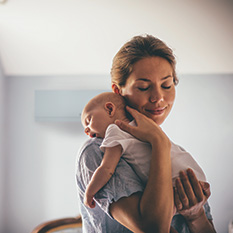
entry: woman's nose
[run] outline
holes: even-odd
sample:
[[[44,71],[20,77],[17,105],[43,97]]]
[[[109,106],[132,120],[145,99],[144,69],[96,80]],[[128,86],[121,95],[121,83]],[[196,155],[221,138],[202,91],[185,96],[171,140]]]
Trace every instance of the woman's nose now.
[[[150,102],[154,103],[155,102],[159,102],[163,100],[163,95],[161,91],[159,90],[153,90],[150,95]]]

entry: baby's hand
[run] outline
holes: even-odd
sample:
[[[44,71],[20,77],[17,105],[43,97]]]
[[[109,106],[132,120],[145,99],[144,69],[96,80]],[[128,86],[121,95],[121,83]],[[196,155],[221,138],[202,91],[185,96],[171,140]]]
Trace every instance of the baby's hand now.
[[[90,208],[94,208],[96,204],[93,198],[93,196],[91,196],[85,193],[84,198],[84,202],[85,206],[89,207]]]

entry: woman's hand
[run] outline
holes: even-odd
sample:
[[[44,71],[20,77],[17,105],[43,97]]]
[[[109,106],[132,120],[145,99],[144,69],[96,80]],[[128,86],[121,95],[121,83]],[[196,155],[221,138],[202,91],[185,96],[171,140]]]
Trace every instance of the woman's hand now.
[[[132,115],[136,122],[136,126],[132,126],[125,122],[119,121],[114,122],[122,129],[140,140],[151,144],[151,158],[149,176],[143,194],[135,201],[135,195],[131,198],[127,198],[127,201],[118,202],[117,207],[111,210],[114,218],[124,225],[124,223],[130,214],[130,217],[134,211],[138,214],[132,219],[139,219],[135,222],[139,222],[142,227],[142,232],[169,232],[171,220],[172,220],[174,203],[173,198],[173,193],[171,173],[171,158],[170,154],[171,144],[169,139],[159,126],[151,119],[134,109],[127,107],[127,111]],[[127,213],[125,209],[129,208],[129,200],[137,202],[131,205],[131,211]],[[118,209],[124,209],[123,212]],[[136,224],[132,221],[132,225]],[[125,224],[128,225],[129,221]]]
[[[209,197],[211,193],[210,192],[210,186],[208,183],[204,182],[200,182],[198,181],[196,176],[192,170],[193,169],[187,169],[187,174],[183,171],[180,172],[180,176],[176,181],[176,186],[174,190],[174,202],[178,212],[185,217],[187,221],[192,221],[198,218],[203,215],[204,209],[203,211],[203,206]]]
[[[156,141],[161,145],[161,143],[168,143],[168,145],[170,145],[170,141],[166,135],[158,125],[151,119],[142,114],[136,110],[127,106],[126,105],[126,110],[130,113],[136,122],[136,126],[132,126],[125,122],[117,120],[116,121],[115,123],[123,130],[129,133],[138,139],[142,141],[148,142],[152,144]]]
[[[176,179],[176,186],[174,192],[174,202],[178,212],[183,215],[187,222],[190,232],[197,233],[216,233],[212,220],[208,220],[205,214],[203,206],[209,197],[211,193],[210,192],[210,185],[205,182],[199,182],[196,177],[195,173],[191,169],[187,169],[187,175],[183,170],[180,174],[180,178]]]

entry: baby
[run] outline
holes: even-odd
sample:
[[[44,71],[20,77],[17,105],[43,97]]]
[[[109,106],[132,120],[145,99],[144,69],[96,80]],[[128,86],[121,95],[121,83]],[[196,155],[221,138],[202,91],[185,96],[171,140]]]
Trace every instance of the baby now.
[[[126,105],[124,99],[120,95],[110,92],[105,92],[96,96],[88,102],[88,104],[84,107],[81,118],[82,123],[85,129],[85,133],[91,137],[104,138],[100,148],[104,153],[104,154],[101,164],[95,171],[85,191],[84,204],[93,209],[95,206],[94,196],[109,180],[113,174],[120,159],[122,157],[130,164],[145,186],[147,181],[149,172],[151,156],[151,145],[148,143],[140,141],[128,133],[121,130],[114,122],[117,120],[121,120],[127,122],[132,125],[136,125],[134,120],[130,121],[125,110]],[[204,173],[192,156],[179,146],[171,142],[171,153],[172,177],[173,185],[181,170],[185,170],[189,168],[193,169],[199,181],[206,181]]]

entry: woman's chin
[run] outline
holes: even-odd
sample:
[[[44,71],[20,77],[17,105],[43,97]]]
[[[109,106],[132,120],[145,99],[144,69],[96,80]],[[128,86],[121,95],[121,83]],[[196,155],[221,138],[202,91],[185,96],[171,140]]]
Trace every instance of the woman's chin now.
[[[156,115],[148,113],[144,114],[149,118],[153,120],[156,124],[161,125],[164,121],[166,117],[163,115]]]

